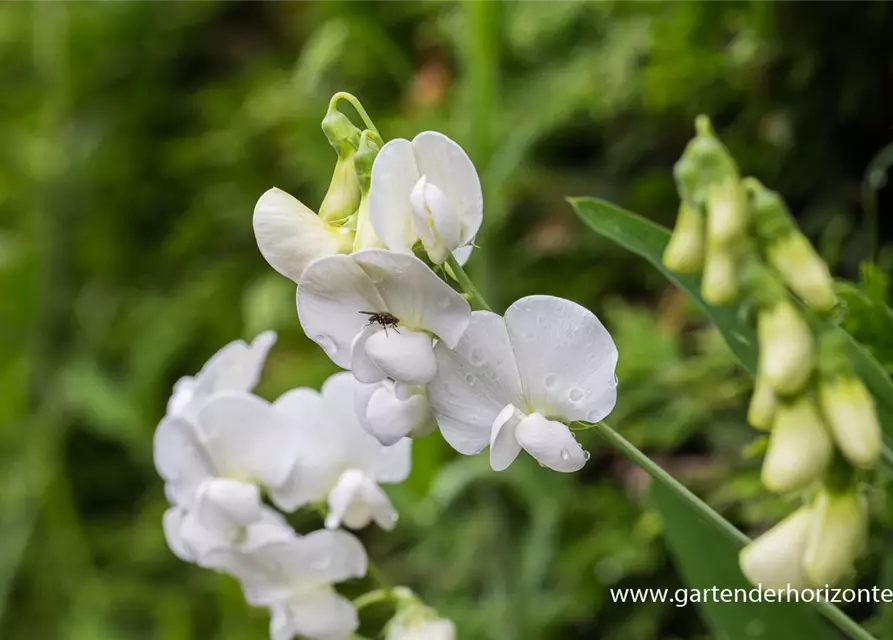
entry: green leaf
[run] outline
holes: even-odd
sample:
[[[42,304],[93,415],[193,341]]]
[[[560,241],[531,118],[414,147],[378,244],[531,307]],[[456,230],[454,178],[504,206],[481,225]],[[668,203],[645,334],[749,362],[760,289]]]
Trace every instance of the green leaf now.
[[[649,494],[649,502],[659,513],[663,521],[665,538],[677,568],[688,588],[688,602],[694,601],[693,589],[700,590],[698,605],[713,638],[725,640],[769,640],[793,638],[810,638],[814,640],[824,640],[833,636],[816,611],[803,603],[791,602],[744,602],[744,593],[757,592],[738,568],[738,548],[731,540],[719,535],[690,505],[661,483],[653,481]],[[730,601],[722,602],[723,590],[727,590],[726,595]],[[705,600],[703,590],[710,590]],[[715,602],[713,587],[717,588]]]
[[[700,278],[676,274],[666,269],[661,262],[661,256],[670,236],[670,231],[642,217],[602,200],[591,198],[573,198],[569,201],[580,217],[590,228],[649,261],[671,281],[692,297],[712,320],[732,351],[752,375],[756,371],[757,349],[754,331],[744,320],[745,315],[739,306],[715,307],[706,303],[700,296]],[[840,331],[847,337],[848,351],[854,370],[876,399],[878,412],[887,445],[883,453],[884,462],[893,470],[893,456],[888,445],[893,441],[893,382],[883,366],[847,332],[812,314],[807,314],[814,329]]]

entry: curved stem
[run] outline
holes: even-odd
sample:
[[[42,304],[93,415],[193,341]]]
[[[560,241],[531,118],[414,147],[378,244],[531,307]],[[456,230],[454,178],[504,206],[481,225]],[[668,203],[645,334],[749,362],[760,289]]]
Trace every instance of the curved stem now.
[[[451,253],[446,261],[452,272],[453,276],[464,292],[472,297],[479,308],[488,311],[492,310],[466,273],[458,263],[453,254]]]
[[[390,589],[376,589],[360,596],[353,600],[352,603],[354,607],[357,611],[361,611],[363,608],[391,600],[394,597]]]
[[[385,577],[383,573],[375,564],[370,561],[368,564],[368,574],[372,579],[373,581],[377,583],[380,589],[390,593],[392,589],[389,582]]]
[[[339,92],[333,95],[328,108],[332,109],[336,105],[339,100],[345,100],[349,102],[361,117],[367,128],[370,129],[381,141],[381,137],[377,129],[366,111],[358,99],[354,95],[347,92]]]
[[[703,518],[737,546],[741,547],[748,543],[750,539],[693,493],[669,474],[605,422],[590,425],[581,425],[576,431],[594,429],[606,440],[633,462],[645,471],[655,480],[659,482],[693,507]],[[814,607],[836,626],[854,640],[874,640],[873,636],[831,603],[823,602],[813,602]]]

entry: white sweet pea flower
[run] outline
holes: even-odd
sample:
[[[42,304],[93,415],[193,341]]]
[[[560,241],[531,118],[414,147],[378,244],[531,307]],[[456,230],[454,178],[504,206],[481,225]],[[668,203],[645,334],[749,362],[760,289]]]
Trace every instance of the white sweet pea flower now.
[[[609,414],[616,402],[616,380],[614,372],[618,356],[613,339],[594,314],[573,302],[549,296],[530,296],[517,301],[506,311],[504,318],[490,312],[475,311],[468,329],[454,350],[441,342],[435,348],[438,375],[428,384],[428,399],[444,438],[461,454],[475,454],[490,445],[490,464],[495,471],[507,468],[523,448],[543,465],[558,471],[568,472],[580,470],[588,457],[565,423],[578,420],[597,422]]]
[[[437,373],[433,345],[434,336],[449,349],[456,345],[470,320],[470,307],[464,298],[440,279],[416,256],[379,249],[367,249],[351,255],[335,255],[315,260],[305,271],[297,291],[297,307],[301,324],[306,334],[324,349],[335,364],[352,371],[357,380],[368,383],[381,381],[388,377],[409,384],[426,384]]]
[[[172,416],[182,416],[193,418],[203,402],[214,392],[227,390],[240,391],[251,391],[257,383],[268,353],[277,339],[274,331],[266,331],[256,336],[249,346],[242,339],[231,342],[222,348],[209,359],[197,375],[181,377],[175,385],[167,406],[167,415]]]
[[[483,199],[480,181],[473,164],[462,148],[443,134],[429,131],[421,133],[412,140],[395,139],[384,144],[373,164],[369,206],[369,217],[375,232],[390,250],[409,253],[417,241],[421,241],[433,263],[439,264],[445,261],[451,252],[462,251],[455,256],[462,262],[468,258],[470,246],[481,225],[483,212]]]
[[[373,520],[383,529],[392,529],[398,517],[387,496],[380,487],[379,483],[399,483],[406,479],[411,467],[411,440],[404,439],[386,448],[360,425],[355,408],[355,395],[362,386],[348,372],[332,375],[324,384],[320,393],[308,388],[295,389],[281,396],[275,403],[275,407],[291,424],[302,440],[301,452],[286,483],[270,490],[270,497],[280,508],[290,511],[310,502],[326,500],[328,505],[326,524],[327,528],[336,528],[342,524],[353,529],[363,528]]]
[[[360,424],[383,445],[388,446],[395,444],[405,437],[422,437],[432,432],[437,427],[423,386],[398,385],[389,380],[377,383],[360,385],[355,397],[356,408]]]
[[[350,252],[353,247],[354,233],[352,229],[328,223],[292,196],[277,188],[272,188],[262,195],[255,206],[253,224],[257,244],[264,258],[276,271],[295,282],[299,282],[304,269],[314,260],[323,256]]]
[[[422,607],[410,608],[396,616],[388,625],[386,640],[456,640],[456,629],[454,623],[447,619],[439,618],[429,609]]]
[[[287,540],[273,541],[257,547],[249,554],[222,551],[212,559],[241,581],[246,599],[253,606],[268,606],[271,611],[270,640],[290,640],[296,636],[313,640],[344,640],[358,628],[358,616],[350,601],[339,595],[333,588],[334,583],[365,576],[367,568],[367,556],[360,542],[347,532],[322,530]]]
[[[221,391],[210,396],[199,408],[193,420],[178,416],[168,416],[159,424],[154,437],[154,457],[157,470],[166,483],[166,491],[173,504],[193,509],[196,502],[214,506],[198,510],[196,515],[206,514],[203,525],[213,530],[226,519],[243,526],[260,516],[260,487],[272,489],[284,484],[292,471],[302,441],[300,433],[269,403],[248,393],[235,391]]]

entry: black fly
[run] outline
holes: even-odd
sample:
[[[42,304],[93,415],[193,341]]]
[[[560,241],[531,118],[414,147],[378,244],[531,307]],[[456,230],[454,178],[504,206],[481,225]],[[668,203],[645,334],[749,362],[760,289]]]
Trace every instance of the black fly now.
[[[383,327],[387,335],[388,326],[392,328],[398,333],[400,332],[397,327],[399,323],[399,318],[388,312],[380,312],[360,311],[359,313],[369,316],[368,326],[376,323]]]

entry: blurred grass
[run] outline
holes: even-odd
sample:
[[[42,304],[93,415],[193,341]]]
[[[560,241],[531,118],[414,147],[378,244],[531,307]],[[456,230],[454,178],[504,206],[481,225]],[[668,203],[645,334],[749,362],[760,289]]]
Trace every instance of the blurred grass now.
[[[734,521],[758,527],[785,512],[785,502],[762,492],[742,407],[749,384],[714,331],[650,266],[585,230],[566,203],[565,196],[600,195],[667,225],[677,209],[671,170],[699,112],[710,113],[743,169],[783,192],[814,239],[833,250],[836,272],[855,278],[874,233],[859,212],[861,176],[874,154],[891,140],[893,104],[888,41],[893,11],[886,3],[628,3],[558,2],[0,3],[0,137],[0,470],[0,639],[251,639],[265,636],[266,613],[246,607],[235,583],[175,560],[161,537],[164,494],[151,465],[151,438],[171,385],[229,340],[273,327],[281,334],[259,392],[269,398],[295,385],[318,385],[335,367],[303,336],[295,319],[293,286],[266,267],[254,244],[249,216],[259,194],[274,184],[317,207],[335,161],[318,127],[331,93],[347,89],[361,98],[385,137],[410,137],[422,129],[440,129],[467,147],[482,174],[487,224],[469,268],[498,308],[530,292],[562,295],[593,308],[613,331],[620,349],[621,398],[611,423]],[[364,532],[364,540],[394,582],[407,582],[458,622],[462,638],[697,638],[709,635],[693,608],[606,602],[610,586],[679,587],[680,579],[666,557],[658,519],[642,507],[643,476],[593,439],[593,459],[578,476],[548,474],[527,459],[501,474],[490,473],[485,458],[457,457],[435,436],[417,443],[413,477],[392,493],[404,518],[395,533]],[[850,328],[888,368],[893,361],[882,330],[853,316]],[[889,190],[879,192],[881,276],[889,228]],[[877,535],[861,581],[875,584],[883,543]],[[858,605],[849,612],[861,620],[879,613]]]

